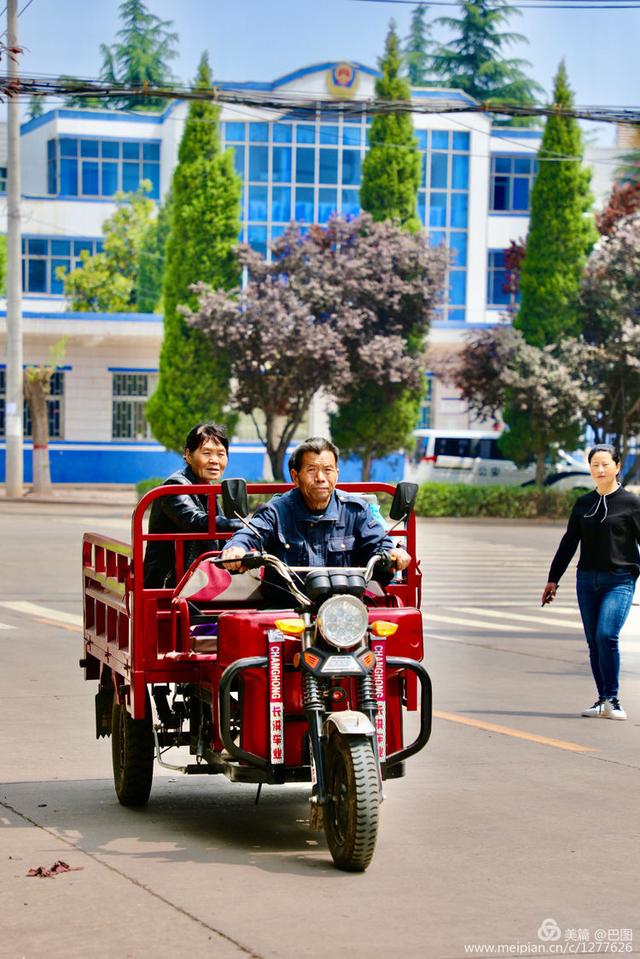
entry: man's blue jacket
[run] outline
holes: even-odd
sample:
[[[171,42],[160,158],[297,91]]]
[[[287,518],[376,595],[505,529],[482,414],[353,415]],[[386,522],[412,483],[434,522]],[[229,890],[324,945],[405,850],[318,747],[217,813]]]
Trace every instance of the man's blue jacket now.
[[[262,536],[262,542],[249,530],[245,528],[238,531],[227,544],[227,548],[236,546],[249,550],[262,548],[281,559],[289,566],[322,566],[351,567],[365,566],[372,555],[380,550],[391,550],[395,545],[379,521],[372,513],[366,500],[339,490],[334,491],[326,510],[320,514],[309,510],[299,490],[295,488],[259,507],[249,522]]]

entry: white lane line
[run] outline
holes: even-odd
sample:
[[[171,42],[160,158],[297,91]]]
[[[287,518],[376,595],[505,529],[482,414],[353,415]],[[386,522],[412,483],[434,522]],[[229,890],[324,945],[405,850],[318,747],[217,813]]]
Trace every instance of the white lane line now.
[[[520,610],[528,608],[528,601],[526,600],[520,602],[514,601],[506,602],[494,600],[486,594],[479,596],[467,595],[465,591],[465,601],[477,602],[481,600],[484,605],[485,601],[487,608],[494,609],[515,609]],[[423,598],[423,605],[428,608],[435,607],[440,608],[444,611],[446,609],[456,609],[460,598],[459,594],[456,596],[443,596],[439,594],[431,594],[427,593]],[[578,615],[575,608],[568,607],[563,610],[555,606],[554,611],[555,616],[560,615],[569,617]]]
[[[509,626],[496,623],[492,623],[482,622],[478,620],[465,619],[454,617],[438,615],[427,610],[424,614],[427,624],[432,621],[437,622],[463,626],[473,629],[485,629],[494,631],[515,632],[525,632],[538,631],[516,626]]]
[[[0,622],[0,630],[11,630],[16,629],[16,626]]]
[[[457,612],[467,613],[471,615],[479,615],[488,617],[538,623],[548,625],[557,625],[577,629],[582,631],[583,627],[581,621],[571,621],[551,618],[541,614],[535,614],[525,615],[512,612],[501,612],[478,607],[467,607],[457,606],[455,608]]]
[[[82,626],[84,618],[80,615],[64,612],[45,606],[25,601],[1,601],[0,606],[11,610],[31,616],[45,617],[60,623],[78,626]]]

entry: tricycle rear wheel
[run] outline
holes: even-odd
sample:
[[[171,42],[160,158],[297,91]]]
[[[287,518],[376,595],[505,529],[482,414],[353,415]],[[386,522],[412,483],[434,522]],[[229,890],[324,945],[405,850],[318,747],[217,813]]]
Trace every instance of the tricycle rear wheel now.
[[[154,755],[154,741],[149,697],[147,692],[145,701],[146,712],[145,719],[133,720],[125,705],[118,702],[117,696],[114,696],[112,711],[112,760],[115,790],[120,803],[126,806],[143,806],[148,800],[152,783]]]
[[[326,749],[327,800],[324,814],[324,828],[330,852],[337,867],[346,871],[364,871],[372,859],[377,836],[380,798],[378,774],[371,740],[361,737],[345,737],[339,733],[334,733],[329,739]]]

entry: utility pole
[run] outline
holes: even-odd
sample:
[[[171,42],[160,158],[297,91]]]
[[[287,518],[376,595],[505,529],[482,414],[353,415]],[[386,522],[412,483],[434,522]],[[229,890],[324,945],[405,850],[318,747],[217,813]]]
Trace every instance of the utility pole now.
[[[6,497],[17,498],[23,496],[23,362],[21,252],[21,185],[19,100],[16,94],[8,98],[8,167],[7,200],[8,221],[7,228],[7,372],[5,413],[6,453]],[[7,47],[16,49],[18,45],[18,31],[17,0],[7,0]],[[10,80],[18,78],[18,53],[8,53],[8,73]]]

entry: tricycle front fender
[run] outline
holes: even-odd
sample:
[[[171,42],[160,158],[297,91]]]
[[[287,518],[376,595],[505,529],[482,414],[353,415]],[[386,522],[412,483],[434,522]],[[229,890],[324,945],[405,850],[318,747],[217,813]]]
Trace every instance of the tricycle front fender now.
[[[375,734],[375,728],[369,719],[361,712],[353,710],[345,710],[332,713],[327,717],[324,726],[324,734],[328,737],[332,733],[334,729],[344,735],[356,735],[373,737]]]

